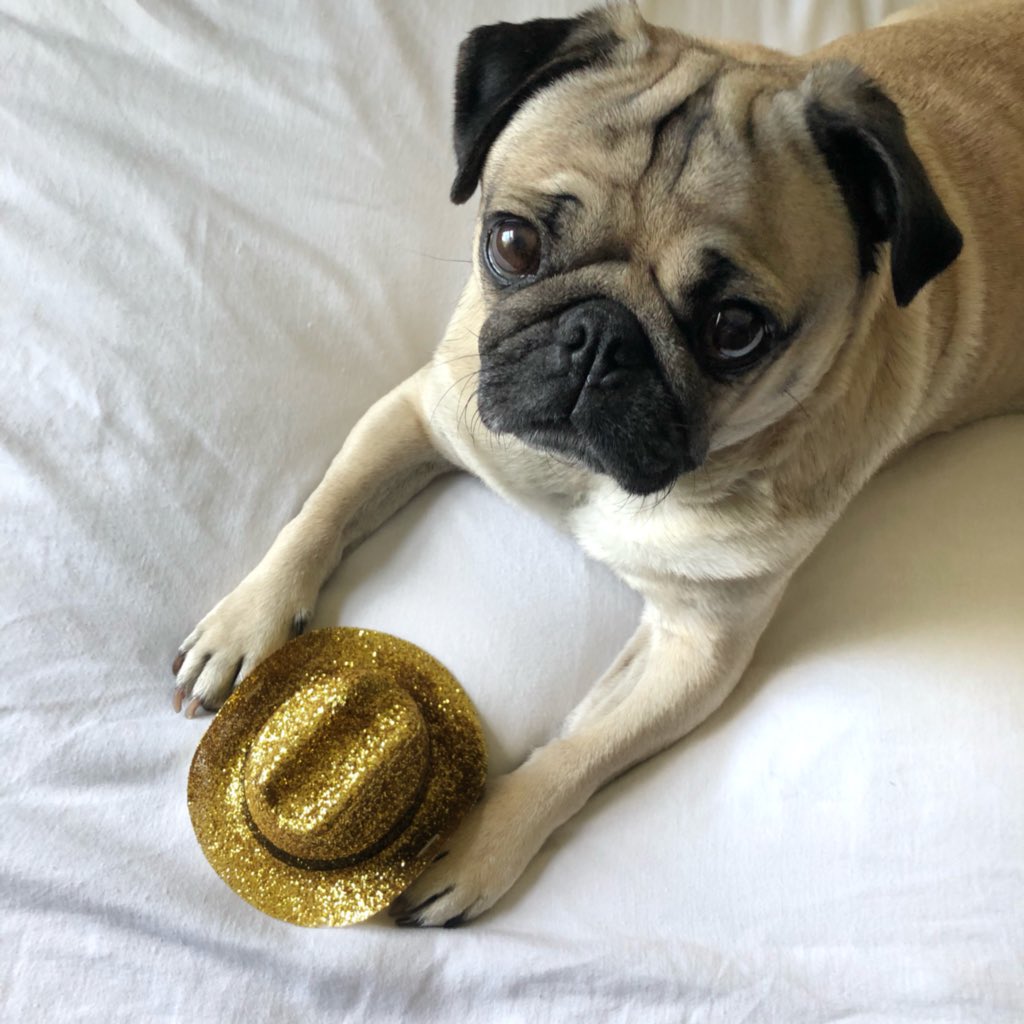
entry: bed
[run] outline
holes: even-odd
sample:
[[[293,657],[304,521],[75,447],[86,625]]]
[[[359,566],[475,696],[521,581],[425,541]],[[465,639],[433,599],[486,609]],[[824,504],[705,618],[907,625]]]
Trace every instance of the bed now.
[[[0,0],[0,678],[0,1018],[5,1020],[618,1022],[1020,1022],[1024,1006],[1024,418],[1002,418],[924,443],[882,472],[795,578],[742,683],[720,712],[686,741],[610,785],[554,836],[504,901],[461,930],[399,930],[384,915],[347,930],[305,930],[268,918],[239,899],[209,868],[192,834],[185,797],[190,758],[209,720],[172,714],[170,659],[192,624],[248,571],[310,490],[362,411],[427,359],[464,281],[473,210],[448,204],[450,95],[457,40],[478,22],[576,13],[569,0],[480,0],[459,4],[294,0],[265,5],[228,0]],[[462,476],[441,479],[356,550],[326,587],[313,625],[351,624],[389,631],[427,647],[465,684],[483,718],[492,772],[507,770],[549,736],[633,629],[639,599],[552,528]],[[896,6],[879,0],[705,3],[642,3],[651,20],[798,49],[877,21]]]

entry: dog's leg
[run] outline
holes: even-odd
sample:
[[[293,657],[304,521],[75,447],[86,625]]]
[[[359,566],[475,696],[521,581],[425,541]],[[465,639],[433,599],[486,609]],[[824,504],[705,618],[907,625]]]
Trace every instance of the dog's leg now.
[[[183,643],[172,668],[176,676],[174,703],[176,710],[190,697],[186,712],[191,717],[200,706],[218,708],[238,680],[293,635],[303,632],[323,583],[337,565],[345,548],[369,533],[426,485],[431,479],[452,466],[438,451],[420,404],[422,381],[428,366],[376,403],[357,423],[324,477],[296,517],[284,527],[259,565],[208,613]]]
[[[692,730],[717,708],[737,682],[782,591],[782,578],[689,589],[688,598],[667,617],[649,605],[641,626],[611,669],[568,719],[560,736],[538,750],[518,769],[489,783],[484,797],[425,873],[395,902],[391,911],[403,925],[457,925],[485,911],[512,885],[551,832],[579,810],[596,789]]]

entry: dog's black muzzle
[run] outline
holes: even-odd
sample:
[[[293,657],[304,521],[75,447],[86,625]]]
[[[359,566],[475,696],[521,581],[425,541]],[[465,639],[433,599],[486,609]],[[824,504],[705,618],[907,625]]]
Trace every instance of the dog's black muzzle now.
[[[697,463],[689,456],[683,410],[667,385],[643,326],[625,306],[608,298],[590,298],[505,335],[488,320],[480,337],[481,371],[478,404],[482,420],[490,430],[514,434],[528,444],[581,461],[591,469],[610,475],[629,493],[649,494],[663,489]]]

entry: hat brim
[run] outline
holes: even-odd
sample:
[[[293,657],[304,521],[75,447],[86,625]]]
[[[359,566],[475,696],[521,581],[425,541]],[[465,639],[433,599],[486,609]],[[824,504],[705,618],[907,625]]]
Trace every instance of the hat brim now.
[[[213,869],[237,894],[268,915],[303,926],[341,926],[362,920],[385,908],[436,856],[440,846],[480,795],[486,774],[486,752],[478,717],[467,695],[443,665],[415,645],[383,633],[363,629],[335,628],[316,630],[285,645],[257,667],[238,687],[213,719],[193,758],[188,781],[188,806],[196,836]],[[418,705],[430,739],[430,766],[423,794],[406,827],[383,848],[361,862],[323,870],[273,851],[257,835],[247,813],[244,795],[244,768],[249,747],[272,712],[304,685],[351,672],[378,671],[407,690]]]

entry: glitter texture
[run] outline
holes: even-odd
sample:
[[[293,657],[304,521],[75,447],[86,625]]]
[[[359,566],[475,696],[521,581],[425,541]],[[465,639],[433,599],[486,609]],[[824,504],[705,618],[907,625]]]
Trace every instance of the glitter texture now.
[[[486,772],[486,755],[478,718],[465,692],[441,664],[416,646],[378,631],[339,628],[314,631],[283,646],[241,683],[213,720],[192,761],[187,800],[197,838],[213,868],[243,899],[276,918],[306,926],[339,926],[362,920],[384,908],[423,870],[481,792]]]

